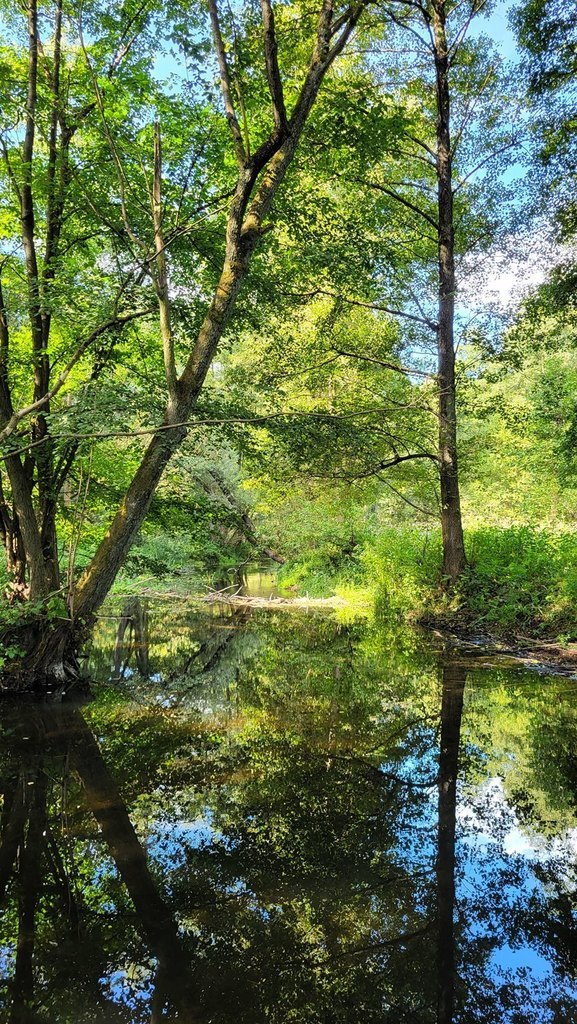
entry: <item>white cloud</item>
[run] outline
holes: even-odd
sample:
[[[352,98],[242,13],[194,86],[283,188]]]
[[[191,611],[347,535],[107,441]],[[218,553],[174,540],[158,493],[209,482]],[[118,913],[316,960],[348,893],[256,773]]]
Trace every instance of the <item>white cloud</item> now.
[[[571,255],[575,257],[575,247],[563,246],[555,242],[542,229],[521,237],[510,237],[500,250],[494,251],[479,258],[469,258],[462,261],[459,276],[460,280],[459,295],[460,304],[472,311],[492,310],[500,313],[514,312],[524,297],[545,281],[551,269]]]

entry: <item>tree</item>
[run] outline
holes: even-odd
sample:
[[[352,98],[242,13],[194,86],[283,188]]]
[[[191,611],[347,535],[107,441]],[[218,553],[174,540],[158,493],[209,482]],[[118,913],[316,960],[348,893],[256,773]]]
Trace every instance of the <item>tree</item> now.
[[[522,55],[524,79],[533,104],[534,132],[533,158],[534,204],[538,212],[552,220],[559,240],[573,242],[577,231],[577,210],[575,202],[575,121],[577,114],[577,6],[573,1],[547,0],[525,0],[514,12],[513,21]],[[558,268],[553,268],[552,282],[556,297],[562,307],[575,305],[575,261],[572,255],[565,257]]]
[[[379,477],[399,466],[435,466],[440,492],[438,501],[443,535],[443,574],[452,585],[465,565],[457,450],[456,352],[477,312],[475,298],[465,292],[467,271],[513,223],[502,173],[523,142],[524,122],[520,105],[487,41],[469,38],[471,25],[488,4],[412,3],[386,3],[371,26],[368,59],[354,55],[358,63],[346,76],[355,82],[356,107],[334,90],[332,113],[319,106],[331,144],[309,145],[307,165],[297,170],[314,178],[309,191],[293,187],[293,245],[298,251],[300,275],[294,275],[291,293],[295,305],[300,300],[299,323],[314,319],[315,303],[326,302],[325,324],[317,314],[318,347],[304,346],[290,320],[267,331],[270,347],[283,366],[294,355],[295,391],[304,380],[319,397],[308,409],[350,413],[365,406],[355,385],[355,361],[363,388],[372,371],[374,394],[384,395],[380,419],[377,400],[361,440],[361,423],[325,423],[317,430],[324,442],[316,449],[310,437],[293,439],[314,474],[332,472],[346,480],[358,478],[360,468]],[[390,400],[398,402],[402,390],[407,412],[390,415]],[[412,409],[429,410],[429,431]],[[274,436],[291,434],[290,426],[274,426]],[[365,312],[364,332],[358,329],[359,309]],[[262,361],[262,341],[252,348]],[[395,375],[404,377],[403,386],[391,381]],[[315,255],[314,267],[307,259],[307,251]],[[369,128],[359,124],[361,111]],[[363,78],[369,71],[370,92]],[[276,386],[287,390],[279,376]]]
[[[517,134],[502,138],[503,121],[494,98],[498,72],[496,63],[482,54],[481,47],[468,39],[471,23],[488,6],[485,0],[474,0],[462,5],[440,0],[386,3],[383,14],[396,29],[395,36],[405,48],[399,70],[412,92],[421,98],[422,111],[413,128],[404,134],[412,174],[416,179],[416,186],[409,181],[391,182],[381,178],[369,183],[418,221],[422,235],[436,245],[437,313],[428,317],[436,336],[438,407],[438,459],[444,574],[452,584],[459,578],[465,564],[458,467],[455,355],[455,308],[458,289],[457,258],[486,245],[496,226],[492,220],[490,176],[486,172],[492,158],[510,149]],[[489,128],[490,145],[480,141],[480,131]],[[434,199],[430,185],[433,174],[436,191]],[[434,104],[428,102],[427,90],[432,90]],[[418,73],[412,68],[417,59]]]
[[[78,448],[74,439],[56,461],[52,425],[53,401],[88,352],[93,356],[87,379],[99,376],[109,360],[110,346],[97,347],[101,338],[115,337],[125,324],[150,313],[150,292],[145,309],[127,306],[127,297],[140,296],[148,279],[153,285],[165,372],[165,397],[162,424],[156,429],[117,512],[92,561],[69,600],[70,620],[87,620],[106,595],[144,519],[165,467],[182,440],[255,252],[270,227],[265,221],[293,157],[325,76],[355,30],[367,2],[337,7],[327,0],[314,12],[294,6],[275,13],[269,0],[262,0],[259,20],[249,11],[241,27],[228,25],[235,38],[230,51],[216,0],[209,4],[212,55],[218,64],[222,102],[230,140],[225,156],[225,189],[219,193],[220,163],[203,162],[207,202],[228,198],[222,235],[213,254],[221,265],[195,334],[187,336],[179,370],[169,281],[171,244],[186,233],[179,218],[189,182],[175,189],[178,168],[164,166],[162,116],[152,125],[145,109],[152,101],[159,110],[168,105],[134,53],[140,40],[152,37],[155,17],[127,7],[112,19],[96,4],[85,17],[100,39],[86,46],[82,29],[59,1],[53,13],[50,43],[40,37],[41,20],[35,0],[30,0],[27,9],[25,116],[3,130],[5,193],[17,201],[22,243],[9,263],[15,278],[24,270],[34,377],[31,398],[20,405],[15,400],[14,376],[16,367],[8,305],[2,302],[0,361],[1,412],[5,422],[0,438],[12,443],[5,459],[12,507],[4,500],[4,537],[19,585],[26,581],[31,601],[44,600],[59,587],[55,510],[58,495]],[[106,237],[104,271],[112,261],[121,271],[107,283],[113,312],[73,346],[59,376],[53,374],[58,303],[67,301],[81,271],[67,260],[71,246],[80,246],[85,235]],[[93,156],[94,190],[102,206],[87,223],[78,213],[82,201],[91,205],[91,187],[84,177],[84,191],[72,187]],[[41,654],[47,672],[61,674],[64,637]],[[290,45],[279,55],[275,15],[291,25]],[[147,89],[144,105],[130,111],[128,128],[123,102]],[[208,48],[202,11],[194,11],[194,29]],[[64,48],[64,20],[78,38],[69,55]],[[14,438],[31,415],[31,429],[15,449]],[[24,55],[16,50],[10,66],[17,79]],[[151,168],[139,148],[147,137],[153,156]],[[75,218],[76,236],[64,245],[71,216]],[[198,57],[204,47],[187,39],[188,50]],[[172,36],[185,32],[175,11]],[[172,104],[170,127],[184,111]],[[137,149],[127,144],[130,128],[137,134]],[[42,233],[45,245],[42,256],[37,242]]]

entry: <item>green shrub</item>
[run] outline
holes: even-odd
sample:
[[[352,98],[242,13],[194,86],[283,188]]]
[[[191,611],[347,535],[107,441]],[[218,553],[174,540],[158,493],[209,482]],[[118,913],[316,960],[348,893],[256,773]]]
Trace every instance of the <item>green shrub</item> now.
[[[572,533],[563,533],[541,530],[529,527],[512,527],[504,529],[487,528],[471,531],[467,537],[469,566],[462,581],[462,593],[465,606],[477,622],[501,628],[527,628],[534,631],[555,632],[575,629],[576,618],[575,611],[577,595],[577,536]]]
[[[372,600],[375,610],[381,617],[397,619],[441,618],[448,625],[458,623],[467,627],[495,632],[526,632],[568,638],[577,637],[577,533],[556,532],[516,526],[507,528],[485,527],[465,531],[468,565],[458,586],[449,594],[442,585],[442,550],[440,529],[426,531],[416,528],[386,528],[368,536],[351,551],[325,536],[316,548],[289,562],[280,573],[283,585],[296,584],[301,592],[316,596],[328,596],[341,586],[363,587]]]
[[[382,616],[400,618],[421,613],[428,601],[428,596],[437,590],[440,583],[441,543],[439,529],[429,532],[408,528],[400,529],[386,528],[365,547],[363,555],[366,581],[374,595],[376,611]]]

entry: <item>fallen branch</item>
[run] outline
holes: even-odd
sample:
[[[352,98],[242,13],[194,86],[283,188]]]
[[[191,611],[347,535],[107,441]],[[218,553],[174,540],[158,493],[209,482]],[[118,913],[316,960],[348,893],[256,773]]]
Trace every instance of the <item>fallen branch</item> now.
[[[337,596],[326,598],[317,598],[301,597],[295,598],[250,596],[238,594],[229,594],[224,590],[222,591],[211,591],[200,599],[205,603],[218,603],[236,606],[274,609],[279,608],[301,608],[318,607],[331,608],[346,607],[346,600]]]

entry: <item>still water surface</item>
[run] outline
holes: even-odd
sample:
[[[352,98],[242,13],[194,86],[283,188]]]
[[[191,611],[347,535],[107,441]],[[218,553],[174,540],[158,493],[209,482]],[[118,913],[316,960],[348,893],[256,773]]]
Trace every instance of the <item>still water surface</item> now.
[[[0,1019],[11,1024],[156,1024],[167,1021],[209,1024],[401,1024],[508,1024],[577,1022],[577,682],[491,666],[434,648],[424,637],[368,623],[342,624],[329,614],[216,608],[166,601],[150,605],[147,624],[141,615],[139,666],[130,648],[131,624],[117,644],[121,607],[110,604],[100,624],[89,664],[95,698],[84,706],[0,708]]]

